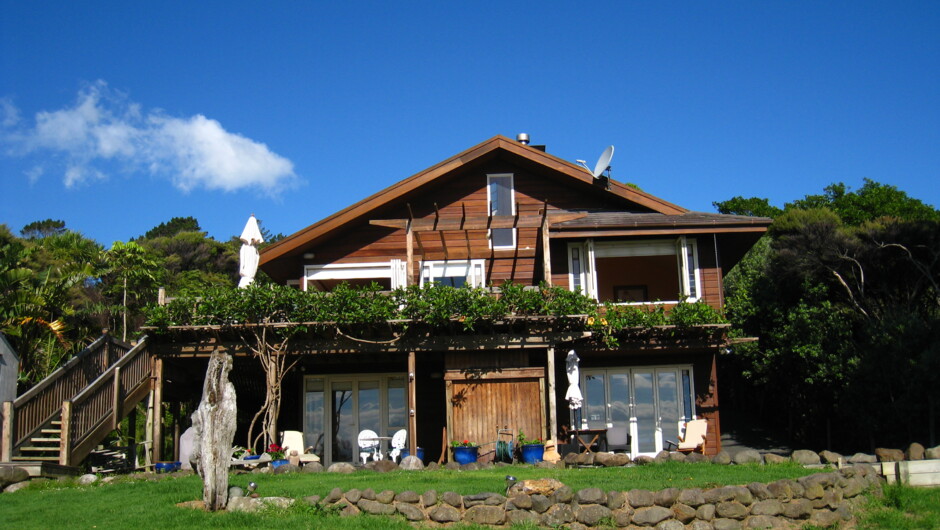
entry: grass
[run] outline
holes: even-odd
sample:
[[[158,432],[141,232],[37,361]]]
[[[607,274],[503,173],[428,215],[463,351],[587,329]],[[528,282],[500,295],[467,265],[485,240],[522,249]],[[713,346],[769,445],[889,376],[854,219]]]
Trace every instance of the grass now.
[[[149,480],[120,479],[112,483],[81,486],[73,482],[48,481],[35,483],[13,494],[3,494],[0,503],[4,526],[17,529],[57,527],[78,528],[238,528],[272,525],[287,528],[307,528],[328,526],[336,530],[351,528],[412,528],[403,519],[370,517],[344,518],[300,502],[286,510],[269,509],[257,514],[233,513],[211,513],[175,507],[178,503],[202,498],[202,483],[196,475]],[[592,487],[614,490],[708,487],[755,482],[769,482],[782,478],[794,478],[815,472],[794,464],[726,466],[709,464],[664,463],[630,468],[594,468],[553,470],[522,466],[503,467],[461,472],[445,470],[420,472],[397,471],[383,474],[360,472],[348,475],[328,473],[278,475],[256,474],[231,475],[229,484],[244,487],[251,481],[256,481],[261,496],[282,496],[300,499],[310,495],[324,496],[336,486],[346,491],[351,488],[423,492],[430,489],[468,494],[490,491],[503,492],[506,486],[505,476],[510,473],[519,479],[536,478],[555,478],[576,490]]]
[[[933,529],[940,528],[940,488],[916,488],[897,484],[884,487],[884,495],[880,498],[872,498],[867,506],[859,517],[859,529],[883,529],[887,528],[900,530],[909,529]]]

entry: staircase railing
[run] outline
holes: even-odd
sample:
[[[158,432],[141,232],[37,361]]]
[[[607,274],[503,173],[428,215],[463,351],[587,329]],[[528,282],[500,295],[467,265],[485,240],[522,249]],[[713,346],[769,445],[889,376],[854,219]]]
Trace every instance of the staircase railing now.
[[[144,337],[106,372],[102,374],[73,398],[61,402],[62,418],[62,447],[60,453],[60,465],[73,465],[85,458],[107,433],[117,428],[120,422],[135,405],[145,397],[151,388],[151,372],[150,359],[147,349],[147,337]]]
[[[12,405],[12,449],[19,447],[37,433],[60,413],[63,401],[71,399],[90,383],[107,371],[130,350],[131,346],[105,334],[34,387],[15,400]]]

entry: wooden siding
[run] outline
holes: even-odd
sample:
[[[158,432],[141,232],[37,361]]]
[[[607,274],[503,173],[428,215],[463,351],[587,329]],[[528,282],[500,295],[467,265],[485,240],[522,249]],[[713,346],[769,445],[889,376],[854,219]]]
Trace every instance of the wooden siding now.
[[[443,182],[427,185],[420,195],[405,198],[406,203],[375,213],[375,219],[406,219],[412,214],[417,218],[433,219],[436,215],[443,218],[484,217],[488,214],[486,174],[512,173],[514,177],[516,212],[519,217],[538,216],[547,203],[549,209],[608,208],[623,208],[623,204],[606,195],[592,193],[574,194],[570,187],[504,162],[496,161],[486,167],[465,171]],[[491,250],[487,230],[476,230],[415,233],[415,259],[413,275],[419,277],[420,260],[465,259],[488,259],[485,272],[487,281],[497,283],[508,280],[526,284],[537,284],[542,278],[540,228],[519,228],[516,234],[516,248],[512,250]],[[406,230],[358,224],[327,243],[310,249],[316,256],[312,264],[382,262],[406,257]]]
[[[484,462],[493,460],[495,445],[489,443],[497,441],[497,429],[510,430],[515,437],[521,429],[529,437],[544,436],[545,422],[542,404],[544,400],[544,377],[513,377],[504,379],[484,380],[447,381],[448,398],[451,406],[451,440],[468,440],[481,445],[480,460]],[[508,376],[518,369],[507,369],[503,374]]]

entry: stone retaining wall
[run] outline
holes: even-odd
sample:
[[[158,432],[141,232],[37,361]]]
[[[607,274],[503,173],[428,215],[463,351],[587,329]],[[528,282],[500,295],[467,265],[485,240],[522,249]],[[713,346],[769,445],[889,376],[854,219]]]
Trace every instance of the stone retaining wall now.
[[[337,488],[324,498],[314,496],[304,499],[309,503],[347,515],[365,513],[379,515],[399,515],[413,522],[453,523],[460,522],[499,526],[528,522],[541,526],[582,526],[653,527],[664,530],[689,528],[700,529],[774,528],[809,524],[824,527],[852,519],[854,509],[865,500],[860,494],[870,490],[880,490],[881,484],[874,468],[866,464],[791,480],[783,479],[768,484],[754,483],[744,486],[727,486],[704,490],[671,488],[656,492],[644,490],[608,491],[592,488],[575,491],[554,481],[556,486],[537,488],[511,488],[506,495],[498,493],[482,493],[462,496],[453,492],[401,492],[352,489],[345,492]],[[260,505],[266,499],[250,499]],[[238,510],[239,501],[228,508]]]

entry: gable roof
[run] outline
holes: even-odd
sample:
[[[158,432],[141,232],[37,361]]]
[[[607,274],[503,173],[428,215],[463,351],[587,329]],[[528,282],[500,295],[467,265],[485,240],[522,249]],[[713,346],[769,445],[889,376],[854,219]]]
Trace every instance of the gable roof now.
[[[497,152],[504,152],[520,160],[552,170],[561,178],[568,178],[584,184],[593,185],[594,177],[587,169],[530,146],[522,144],[501,135],[497,135],[481,143],[386,188],[303,229],[265,248],[261,253],[260,265],[263,265],[307,246],[333,231],[359,219],[364,219],[372,212],[420,188]],[[660,214],[673,215],[685,213],[685,209],[625,184],[609,180],[609,188],[605,192],[642,206]]]

